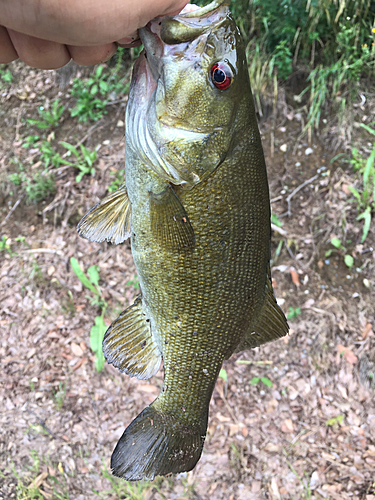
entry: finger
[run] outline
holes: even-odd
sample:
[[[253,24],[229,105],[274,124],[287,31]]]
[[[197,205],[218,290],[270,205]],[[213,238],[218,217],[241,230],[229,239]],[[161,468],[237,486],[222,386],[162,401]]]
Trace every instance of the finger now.
[[[8,33],[19,58],[29,66],[41,69],[54,69],[62,67],[69,62],[71,58],[67,48],[63,45],[58,43],[44,40],[8,29]]]
[[[68,46],[67,47],[71,57],[77,64],[84,66],[90,66],[104,62],[111,58],[115,53],[117,49],[117,45],[114,43],[110,43],[108,44],[94,47]]]
[[[18,57],[17,53],[15,49],[9,36],[6,28],[0,25],[0,64],[5,64],[17,59]]]

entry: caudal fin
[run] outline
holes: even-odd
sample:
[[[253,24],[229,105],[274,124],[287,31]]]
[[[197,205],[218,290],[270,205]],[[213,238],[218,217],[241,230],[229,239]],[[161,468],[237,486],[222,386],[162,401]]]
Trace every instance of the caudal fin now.
[[[128,427],[118,442],[111,458],[111,468],[114,475],[130,481],[139,480],[153,480],[155,476],[188,471],[194,468],[201,455],[205,438],[207,423],[207,417],[199,430],[182,425],[173,417],[164,414],[151,405],[141,412],[138,416]]]

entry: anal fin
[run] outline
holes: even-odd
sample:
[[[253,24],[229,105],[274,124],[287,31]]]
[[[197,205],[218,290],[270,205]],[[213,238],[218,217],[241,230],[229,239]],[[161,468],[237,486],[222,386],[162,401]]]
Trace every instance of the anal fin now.
[[[103,349],[104,355],[108,363],[112,364],[122,372],[140,379],[147,379],[156,374],[160,366],[161,360],[161,354],[153,338],[150,323],[146,318],[142,309],[142,300],[139,296],[135,301],[133,305],[126,309],[111,325],[106,332],[103,342]]]
[[[162,247],[168,251],[186,252],[193,251],[195,244],[195,234],[185,209],[171,185],[169,185],[165,190],[158,194],[150,193],[150,202],[151,224],[153,233]]]
[[[286,317],[281,309],[278,305],[273,292],[270,268],[268,270],[266,281],[266,288],[264,302],[260,312],[257,318],[253,323],[250,329],[245,335],[243,340],[238,347],[235,352],[241,352],[241,351],[257,347],[263,344],[283,337],[288,334],[289,328]]]
[[[115,244],[119,244],[123,242],[131,236],[131,205],[128,196],[125,183],[120,188],[107,196],[102,200],[87,213],[79,223],[77,227],[78,234],[82,237],[94,242],[101,242],[105,241]]]

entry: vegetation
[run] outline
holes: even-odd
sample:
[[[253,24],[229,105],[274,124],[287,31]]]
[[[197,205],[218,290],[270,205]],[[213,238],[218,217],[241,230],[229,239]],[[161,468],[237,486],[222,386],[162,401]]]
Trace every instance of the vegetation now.
[[[85,296],[90,300],[91,304],[100,308],[101,314],[95,317],[94,324],[91,328],[90,333],[90,346],[95,355],[95,365],[98,372],[99,372],[103,369],[105,360],[102,349],[102,344],[105,332],[107,328],[104,321],[104,317],[108,304],[104,299],[99,284],[99,267],[96,265],[89,267],[87,271],[88,277],[86,275],[82,270],[77,260],[73,256],[69,261],[74,272],[85,287],[92,292],[93,296]]]

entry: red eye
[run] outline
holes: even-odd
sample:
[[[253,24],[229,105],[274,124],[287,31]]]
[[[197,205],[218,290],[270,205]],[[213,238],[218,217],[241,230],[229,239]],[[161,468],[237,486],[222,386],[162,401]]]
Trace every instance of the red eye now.
[[[223,63],[217,63],[212,66],[211,71],[211,78],[213,83],[218,89],[223,90],[227,89],[231,84],[233,80],[233,73],[231,69],[227,64]]]

